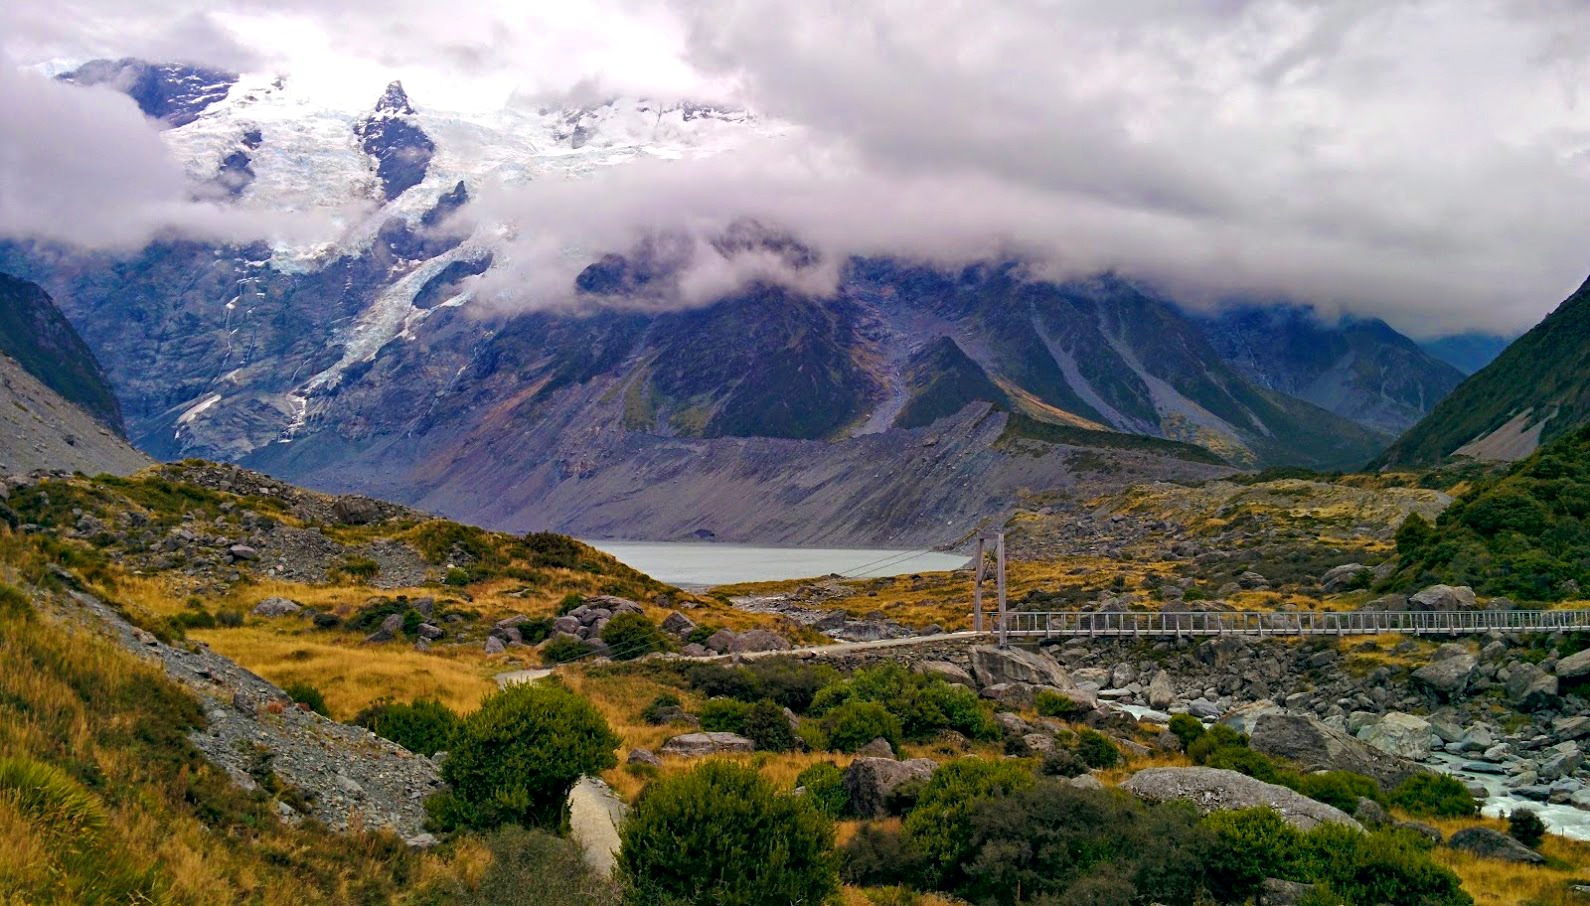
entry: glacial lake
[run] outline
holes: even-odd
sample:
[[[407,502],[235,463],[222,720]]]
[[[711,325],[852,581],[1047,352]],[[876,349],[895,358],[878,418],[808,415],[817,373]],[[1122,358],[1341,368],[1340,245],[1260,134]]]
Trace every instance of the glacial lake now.
[[[673,585],[695,587],[837,575],[877,577],[959,569],[970,561],[966,556],[946,553],[876,549],[786,548],[700,542],[588,541],[584,542],[659,580]]]

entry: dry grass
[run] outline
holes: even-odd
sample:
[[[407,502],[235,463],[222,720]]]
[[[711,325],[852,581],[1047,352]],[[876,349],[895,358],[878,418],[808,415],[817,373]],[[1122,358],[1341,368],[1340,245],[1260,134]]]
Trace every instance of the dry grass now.
[[[1575,841],[1549,834],[1539,850],[1550,859],[1550,864],[1543,866],[1522,865],[1481,858],[1445,847],[1438,847],[1432,852],[1436,861],[1454,871],[1462,880],[1464,889],[1473,896],[1478,906],[1489,904],[1531,904],[1535,906],[1571,906],[1585,902],[1584,897],[1569,890],[1570,882],[1584,883],[1590,868],[1590,843]],[[1418,819],[1437,827],[1447,837],[1467,827],[1484,826],[1505,833],[1507,824],[1502,819],[1479,818],[1475,819]]]
[[[347,639],[332,639],[328,634],[294,635],[255,625],[241,628],[194,631],[189,635],[279,685],[304,681],[322,692],[334,718],[346,720],[379,699],[410,701],[420,698],[434,698],[461,712],[471,711],[497,686],[491,677],[502,665],[493,665],[479,654],[441,647],[422,653],[405,644],[362,645]]]

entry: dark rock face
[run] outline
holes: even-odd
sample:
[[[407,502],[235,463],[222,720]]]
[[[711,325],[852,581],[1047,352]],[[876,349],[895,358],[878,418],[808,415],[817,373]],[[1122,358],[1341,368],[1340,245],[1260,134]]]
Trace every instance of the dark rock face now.
[[[121,408],[106,376],[92,352],[44,290],[35,284],[0,273],[0,353],[10,357],[41,382],[69,402],[76,404],[120,435],[124,432]]]
[[[1490,828],[1474,827],[1458,831],[1446,842],[1449,847],[1465,851],[1484,858],[1524,864],[1542,864],[1546,861],[1543,856],[1510,837]]]
[[[59,77],[63,80],[82,85],[108,85],[130,96],[147,116],[160,120],[169,128],[179,127],[192,122],[211,106],[225,98],[238,77],[233,73],[179,64],[155,64],[131,58],[116,60],[95,60]]]
[[[377,164],[377,174],[382,182],[385,200],[392,201],[409,189],[423,181],[436,148],[429,136],[409,119],[415,112],[399,82],[392,82],[378,102],[374,113],[354,128],[363,149]]]

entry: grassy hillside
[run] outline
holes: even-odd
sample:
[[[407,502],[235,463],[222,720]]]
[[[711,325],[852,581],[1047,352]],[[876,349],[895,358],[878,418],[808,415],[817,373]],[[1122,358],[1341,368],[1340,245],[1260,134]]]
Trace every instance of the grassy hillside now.
[[[37,285],[0,273],[0,353],[15,360],[27,371],[64,398],[78,405],[119,434],[124,432],[121,410],[115,394],[94,355],[47,294]]]
[[[1504,595],[1528,601],[1547,601],[1582,597],[1590,581],[1590,427],[1582,427],[1548,445],[1501,476],[1479,479],[1438,518],[1433,526],[1421,519],[1410,519],[1398,533],[1399,584],[1414,588],[1435,581],[1474,586],[1481,594]]]
[[[1590,282],[1586,283],[1542,322],[1514,342],[1490,364],[1464,381],[1456,390],[1377,459],[1376,466],[1415,466],[1435,464],[1470,442],[1488,434],[1527,412],[1521,427],[1528,428],[1545,422],[1540,434],[1542,443],[1567,433],[1590,418]]]

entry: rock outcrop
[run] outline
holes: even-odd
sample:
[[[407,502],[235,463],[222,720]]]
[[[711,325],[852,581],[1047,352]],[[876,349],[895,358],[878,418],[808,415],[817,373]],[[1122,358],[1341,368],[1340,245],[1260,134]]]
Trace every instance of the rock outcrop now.
[[[1388,789],[1423,771],[1417,764],[1383,752],[1328,726],[1315,718],[1286,714],[1272,714],[1264,717],[1256,723],[1249,745],[1260,753],[1291,759],[1306,771],[1346,770],[1369,776]]]
[[[1202,813],[1258,807],[1270,807],[1291,825],[1305,831],[1324,823],[1337,823],[1359,828],[1358,822],[1340,810],[1309,798],[1287,788],[1263,782],[1234,771],[1203,767],[1148,768],[1135,774],[1123,784],[1121,788],[1146,801],[1181,800],[1191,802]]]

